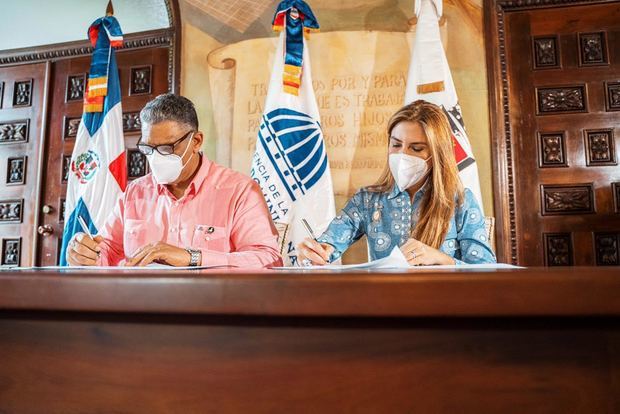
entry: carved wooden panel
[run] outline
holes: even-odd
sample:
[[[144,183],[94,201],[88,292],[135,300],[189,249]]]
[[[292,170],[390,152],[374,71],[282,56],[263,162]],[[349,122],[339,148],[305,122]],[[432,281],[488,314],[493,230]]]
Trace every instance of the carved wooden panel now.
[[[0,144],[9,143],[23,143],[28,141],[29,135],[29,120],[18,120],[16,121],[0,122]]]
[[[596,264],[605,266],[620,265],[618,235],[617,233],[595,233],[594,239],[596,258]]]
[[[130,91],[130,95],[145,94],[151,94],[151,68],[150,64],[149,65],[136,67],[131,68]]]
[[[62,162],[62,173],[61,171],[62,182],[65,183],[68,181],[69,173],[70,169],[71,155],[63,155]]]
[[[576,112],[585,112],[587,107],[585,86],[581,85],[576,86],[545,88],[539,88],[536,90],[537,96],[538,110],[539,114],[569,113]]]
[[[128,178],[133,179],[141,177],[147,174],[147,161],[146,157],[140,151],[136,149],[127,150]]]
[[[21,239],[6,239],[2,240],[2,249],[0,257],[2,266],[20,266],[21,250]]]
[[[612,196],[614,204],[614,210],[616,213],[620,213],[620,182],[615,182],[611,184],[612,190]]]
[[[32,96],[32,87],[33,79],[28,79],[30,80],[16,81],[14,85],[13,104],[14,107],[26,107],[31,105]]]
[[[58,207],[59,215],[59,222],[64,222],[65,212],[66,205],[66,201],[64,198],[60,198],[62,199],[59,199],[59,209]]]
[[[620,111],[610,112],[613,88],[620,83],[620,61],[617,57],[617,35],[620,30],[618,1],[592,2],[583,0],[536,0],[532,1],[490,0],[484,2],[487,61],[491,109],[495,214],[498,218],[497,235],[498,259],[529,266],[540,266],[550,261],[543,245],[544,234],[564,234],[564,245],[572,247],[572,265],[585,266],[596,265],[593,233],[620,233],[620,212],[614,213],[614,198],[611,192],[613,180],[620,183],[619,166],[596,166],[614,159],[620,164],[619,156],[606,149],[607,137],[591,136],[593,146],[587,148],[587,130],[613,129],[613,140],[617,140]],[[543,54],[552,48],[552,41],[539,48],[537,61],[534,40],[548,38],[557,35],[558,66],[548,70],[538,66],[553,63],[553,53]],[[541,136],[563,130],[564,147],[560,137]],[[530,198],[537,193],[541,199],[533,204]],[[590,154],[598,163],[587,163]],[[620,105],[620,96],[616,96],[615,103]]]
[[[36,64],[27,64],[21,61],[20,64],[0,67],[0,79],[2,106],[0,113],[0,264],[20,264],[26,266],[34,265],[35,244],[37,243],[36,228],[40,210],[39,197],[43,189],[47,185],[43,159],[49,149],[42,129],[50,118],[45,111],[49,96],[53,90],[49,83],[50,66],[44,63]],[[1,17],[4,3],[0,2],[0,15]],[[65,92],[61,85],[61,95]],[[7,250],[12,254],[6,255]],[[56,135],[61,136],[57,130]]]
[[[22,185],[26,183],[26,177],[27,159],[26,155],[21,157],[12,157],[8,158],[7,164],[7,168],[6,185]]]
[[[81,121],[81,117],[65,117],[64,119],[63,136],[65,139],[70,138],[76,138],[77,134]]]
[[[615,165],[616,161],[613,131],[612,129],[602,129],[600,130],[589,130],[585,131],[585,140],[587,165]]]
[[[594,33],[579,33],[579,57],[580,65],[584,66],[591,65],[601,65],[608,64],[608,58],[606,36],[604,32],[596,32]]]
[[[566,167],[567,165],[565,134],[564,132],[546,132],[538,134],[539,142],[539,166],[544,168],[549,167]]]
[[[543,235],[544,241],[545,265],[550,266],[569,266],[573,265],[573,251],[571,233],[544,233]]]
[[[0,109],[1,109],[3,105],[4,89],[4,82],[1,82],[0,80]]]
[[[605,82],[606,96],[606,107],[608,111],[620,111],[620,82]]]
[[[124,132],[133,132],[141,130],[141,121],[139,116],[140,112],[129,112],[123,114],[123,128]]]
[[[86,74],[77,74],[68,76],[67,80],[66,91],[66,102],[75,101],[79,101],[83,100],[84,92],[86,81]]]
[[[0,200],[0,223],[15,222],[20,223],[22,222],[23,200]]]
[[[552,215],[573,214],[594,213],[594,196],[592,184],[570,184],[568,185],[541,185],[542,215]]]
[[[533,38],[533,60],[535,69],[548,68],[555,68],[560,66],[558,46],[559,42],[557,36],[543,36]]]

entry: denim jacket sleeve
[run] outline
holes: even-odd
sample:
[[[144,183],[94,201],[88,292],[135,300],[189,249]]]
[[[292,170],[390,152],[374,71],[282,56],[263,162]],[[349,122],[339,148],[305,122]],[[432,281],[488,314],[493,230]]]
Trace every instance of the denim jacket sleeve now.
[[[339,259],[349,246],[361,238],[365,232],[364,222],[365,216],[362,191],[358,191],[347,203],[338,215],[334,218],[325,231],[317,240],[322,243],[327,243],[333,246],[335,249],[330,258],[330,262]]]
[[[484,217],[478,203],[473,194],[469,189],[465,189],[463,204],[457,208],[455,218],[457,230],[457,238],[460,250],[455,257],[456,264],[471,264],[496,263],[496,257],[489,243],[486,230]]]

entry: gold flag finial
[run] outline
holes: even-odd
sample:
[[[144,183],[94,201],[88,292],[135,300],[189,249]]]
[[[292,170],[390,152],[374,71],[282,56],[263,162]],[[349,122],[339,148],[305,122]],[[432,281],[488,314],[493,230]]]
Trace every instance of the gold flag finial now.
[[[112,0],[109,0],[106,10],[106,16],[112,16],[114,15],[114,11],[113,7]]]

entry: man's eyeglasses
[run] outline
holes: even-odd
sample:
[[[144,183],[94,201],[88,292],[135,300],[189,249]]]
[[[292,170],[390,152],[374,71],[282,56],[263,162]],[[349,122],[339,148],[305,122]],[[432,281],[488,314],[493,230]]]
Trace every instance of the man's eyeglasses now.
[[[154,146],[149,145],[145,143],[140,142],[142,138],[138,141],[137,147],[140,152],[145,155],[151,155],[153,152],[155,150],[162,155],[170,155],[174,153],[175,146],[184,140],[191,135],[195,131],[189,131],[184,135],[180,138],[171,144],[165,144]]]

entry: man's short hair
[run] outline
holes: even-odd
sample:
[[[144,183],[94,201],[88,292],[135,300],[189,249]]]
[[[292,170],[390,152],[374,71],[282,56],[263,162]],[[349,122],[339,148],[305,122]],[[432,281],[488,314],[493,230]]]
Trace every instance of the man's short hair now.
[[[193,103],[188,99],[182,96],[171,93],[166,93],[158,96],[147,103],[140,113],[141,123],[153,125],[165,121],[174,121],[184,125],[193,130],[198,130],[198,117]]]

